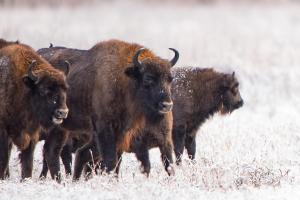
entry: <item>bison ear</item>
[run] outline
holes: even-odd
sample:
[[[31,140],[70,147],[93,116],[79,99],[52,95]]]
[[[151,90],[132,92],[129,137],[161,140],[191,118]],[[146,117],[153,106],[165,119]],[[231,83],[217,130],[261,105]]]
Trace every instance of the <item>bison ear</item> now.
[[[235,70],[232,74],[232,79],[234,79],[235,75]]]
[[[62,65],[62,69],[67,77],[68,73],[69,74],[70,63],[69,63],[66,59]]]
[[[61,71],[63,71],[66,76],[67,76],[69,72],[70,64],[67,60],[63,60],[62,62],[60,59],[60,61],[53,63],[51,63],[52,65],[53,66]]]
[[[31,79],[28,75],[26,75],[23,77],[23,81],[25,85],[29,88],[33,88],[35,85],[35,81]]]
[[[125,72],[126,75],[131,78],[137,79],[139,77],[140,73],[137,67],[130,67],[126,69]]]
[[[221,88],[222,90],[226,90],[229,89],[230,85],[230,83],[231,75],[228,76],[226,73],[224,76],[223,74],[223,79],[221,84]]]

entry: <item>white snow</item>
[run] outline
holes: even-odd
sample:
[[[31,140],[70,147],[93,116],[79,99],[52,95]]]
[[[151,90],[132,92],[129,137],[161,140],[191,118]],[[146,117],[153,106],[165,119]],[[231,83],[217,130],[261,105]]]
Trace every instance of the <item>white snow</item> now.
[[[44,181],[38,179],[42,164],[41,142],[37,147],[35,156],[33,178],[20,184],[20,168],[15,147],[10,164],[11,178],[0,182],[0,200],[12,199],[16,200],[55,199],[219,199],[299,199],[300,195],[300,65],[300,6],[296,4],[288,5],[207,6],[169,5],[145,5],[134,2],[117,2],[90,7],[66,8],[40,8],[36,9],[22,8],[0,8],[0,37],[14,41],[17,39],[36,48],[48,47],[50,42],[57,46],[63,46],[88,49],[98,41],[114,38],[140,43],[152,49],[164,58],[170,58],[174,55],[167,48],[172,47],[178,49],[180,53],[179,66],[215,67],[219,70],[227,72],[235,71],[241,86],[241,93],[245,102],[245,106],[228,116],[216,116],[207,122],[198,133],[196,163],[189,162],[185,154],[183,165],[175,168],[177,174],[173,177],[168,177],[161,164],[159,150],[151,150],[152,171],[149,178],[145,178],[139,171],[139,164],[133,155],[128,154],[124,156],[121,168],[119,181],[110,176],[96,176],[87,182],[82,180],[77,183],[66,177],[61,185],[49,178]]]

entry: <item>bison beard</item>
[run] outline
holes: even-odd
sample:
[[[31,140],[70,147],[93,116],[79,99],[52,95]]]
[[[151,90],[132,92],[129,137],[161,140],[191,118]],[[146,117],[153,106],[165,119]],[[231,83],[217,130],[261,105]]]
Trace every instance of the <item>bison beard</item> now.
[[[9,174],[8,165],[12,143],[16,145],[21,152],[19,157],[22,165],[22,178],[26,178],[31,177],[32,173],[33,157],[34,148],[39,136],[39,130],[42,128],[46,129],[55,125],[53,118],[58,117],[57,112],[65,111],[64,116],[58,116],[62,119],[67,116],[66,97],[66,91],[67,87],[64,74],[58,70],[54,68],[47,62],[34,52],[30,47],[23,44],[18,44],[18,42],[10,42],[0,39],[0,72],[1,76],[0,83],[0,95],[1,99],[0,106],[0,179],[6,178]]]
[[[175,57],[170,61],[158,57],[148,50],[137,44],[130,44],[122,41],[114,40],[99,43],[89,50],[83,50],[69,49],[61,47],[55,47],[43,49],[37,51],[53,65],[62,61],[67,60],[71,63],[71,68],[68,80],[70,87],[68,91],[68,105],[70,108],[70,114],[61,127],[62,130],[67,130],[74,134],[80,134],[80,131],[90,132],[90,139],[88,143],[78,150],[76,155],[73,180],[79,179],[85,164],[91,160],[90,149],[93,153],[93,156],[100,157],[98,148],[101,147],[103,155],[101,169],[109,172],[115,168],[117,161],[117,155],[121,154],[131,142],[129,141],[146,130],[155,130],[163,139],[159,145],[166,170],[170,173],[173,169],[169,166],[173,161],[172,156],[173,146],[171,138],[172,121],[172,117],[171,83],[172,79],[170,68],[176,63],[179,56],[177,51],[172,49],[175,53]],[[59,168],[58,162],[59,154],[62,148],[62,144],[57,145],[56,140],[56,136],[50,132],[45,144],[44,151],[47,163],[52,177],[58,176]],[[54,153],[49,149],[60,149]],[[96,143],[99,140],[99,147]]]

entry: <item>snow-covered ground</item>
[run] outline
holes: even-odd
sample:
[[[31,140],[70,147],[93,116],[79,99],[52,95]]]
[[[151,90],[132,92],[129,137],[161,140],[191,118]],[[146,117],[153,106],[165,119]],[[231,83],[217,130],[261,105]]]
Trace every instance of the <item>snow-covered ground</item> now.
[[[139,173],[139,164],[133,155],[128,154],[124,156],[119,180],[109,176],[97,176],[87,182],[83,180],[77,183],[66,177],[60,186],[49,178],[43,181],[37,179],[42,165],[41,149],[42,143],[36,149],[33,178],[20,184],[20,168],[15,147],[10,164],[11,178],[0,182],[0,200],[12,199],[16,200],[53,199],[207,199],[300,199],[300,31],[300,5],[254,6],[220,6],[152,5],[119,2],[88,7],[68,8],[41,8],[37,9],[21,8],[0,8],[0,37],[12,40],[18,39],[32,46],[36,49],[48,46],[51,41],[55,45],[82,48],[89,48],[98,41],[114,38],[141,43],[150,48],[163,57],[171,57],[172,53],[166,48],[173,47],[180,51],[180,60],[178,66],[190,66],[213,67],[226,72],[236,71],[241,84],[241,92],[245,102],[245,106],[226,117],[216,116],[207,122],[198,133],[196,163],[190,163],[185,155],[182,167],[176,167],[176,176],[169,178],[161,166],[159,150],[151,150],[152,173],[149,179]]]

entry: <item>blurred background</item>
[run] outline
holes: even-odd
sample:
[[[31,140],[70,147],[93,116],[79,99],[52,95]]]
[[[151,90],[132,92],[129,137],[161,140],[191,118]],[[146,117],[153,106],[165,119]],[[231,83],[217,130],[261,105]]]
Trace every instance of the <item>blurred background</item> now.
[[[14,6],[18,5],[17,6],[21,5],[26,6],[39,6],[44,5],[57,7],[58,6],[64,5],[73,6],[78,6],[85,5],[96,4],[100,2],[122,2],[122,0],[0,0],[1,5]],[[159,3],[164,3],[169,2],[167,3],[185,4],[189,3],[196,4],[226,4],[231,3],[229,4],[244,3],[266,3],[270,4],[279,3],[299,2],[299,0],[131,0],[133,3],[133,1],[137,2],[154,3],[154,2]]]

